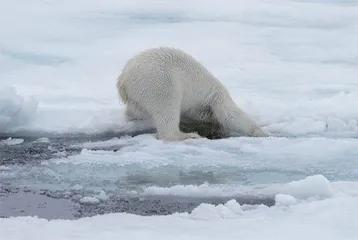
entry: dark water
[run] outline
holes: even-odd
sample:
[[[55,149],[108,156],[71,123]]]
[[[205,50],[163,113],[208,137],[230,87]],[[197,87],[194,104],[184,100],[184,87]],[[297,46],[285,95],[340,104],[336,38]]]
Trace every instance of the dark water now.
[[[196,197],[161,196],[137,196],[135,197],[122,194],[115,194],[109,195],[107,199],[103,200],[96,204],[80,203],[79,198],[75,192],[59,192],[43,189],[20,188],[11,184],[11,182],[0,182],[0,217],[23,216],[36,216],[48,219],[76,219],[101,214],[123,212],[144,215],[165,215],[177,212],[190,212],[196,207],[202,203],[220,204],[234,198],[241,204],[263,204],[271,206],[275,203],[273,198],[263,198],[247,196],[229,197],[231,198],[217,197],[204,198]],[[55,158],[59,152],[68,156],[80,153],[82,149],[73,147],[74,144],[89,141],[107,140],[116,137],[121,137],[110,134],[103,134],[105,135],[89,136],[84,135],[52,136],[48,137],[48,141],[36,141],[41,136],[31,137],[24,137],[20,135],[15,137],[24,139],[23,143],[15,145],[10,145],[0,144],[0,166],[19,165],[35,165],[52,158]],[[101,150],[116,151],[119,149],[102,148]],[[0,136],[0,141],[8,138],[8,136]],[[138,135],[139,133],[130,135]]]
[[[42,193],[35,193],[30,190],[13,190],[2,187],[0,191],[0,217],[23,216],[36,216],[48,219],[75,219],[92,216],[100,214],[123,212],[146,216],[153,215],[166,215],[178,212],[190,212],[201,203],[222,204],[233,198],[194,198],[184,197],[162,196],[139,197],[117,196],[110,197],[109,199],[98,204],[82,204],[67,198],[55,197]],[[275,203],[273,199],[265,198],[258,198],[243,197],[235,199],[241,204],[263,204],[271,206]]]

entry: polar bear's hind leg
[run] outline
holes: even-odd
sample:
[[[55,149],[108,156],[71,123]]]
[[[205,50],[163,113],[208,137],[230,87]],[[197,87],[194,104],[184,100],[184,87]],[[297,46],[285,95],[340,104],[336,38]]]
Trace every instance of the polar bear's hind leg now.
[[[161,105],[156,111],[151,112],[153,120],[156,126],[157,130],[157,138],[159,139],[171,141],[179,141],[187,139],[194,139],[201,138],[199,135],[193,132],[185,133],[179,130],[180,118],[180,109],[173,107],[172,108],[170,104],[165,106]]]
[[[133,101],[129,100],[126,107],[125,114],[128,122],[129,121],[134,121],[145,120],[149,120],[150,118],[150,117],[146,111],[140,105]]]
[[[167,98],[161,100],[163,101],[153,101],[153,104],[149,104],[146,106],[155,106],[149,111],[156,126],[157,130],[157,135],[158,139],[166,140],[171,141],[179,141],[187,139],[193,139],[202,138],[197,133],[191,132],[185,133],[181,131],[179,127],[180,125],[180,101],[181,101],[180,97],[173,97],[174,92]]]
[[[158,77],[154,79],[160,79],[158,83],[145,87],[146,91],[141,91],[140,94],[130,94],[129,96],[127,112],[129,115],[138,118],[144,117],[150,119],[157,131],[156,135],[158,139],[170,141],[179,141],[187,139],[196,139],[202,137],[196,133],[192,132],[185,133],[181,131],[179,127],[180,126],[181,98],[181,94],[176,85],[171,79],[166,79]],[[158,86],[167,86],[160,89],[160,94],[152,94],[152,92],[158,91]],[[166,84],[166,82],[170,82],[172,84]],[[136,104],[131,104],[130,102],[134,103]]]

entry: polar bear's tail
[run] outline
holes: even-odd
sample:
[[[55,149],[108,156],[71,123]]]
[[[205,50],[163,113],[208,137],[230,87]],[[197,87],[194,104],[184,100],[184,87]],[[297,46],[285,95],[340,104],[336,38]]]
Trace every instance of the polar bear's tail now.
[[[121,80],[121,74],[117,77],[117,81],[116,85],[117,91],[122,101],[125,103],[128,101],[128,97],[124,84],[123,80]]]

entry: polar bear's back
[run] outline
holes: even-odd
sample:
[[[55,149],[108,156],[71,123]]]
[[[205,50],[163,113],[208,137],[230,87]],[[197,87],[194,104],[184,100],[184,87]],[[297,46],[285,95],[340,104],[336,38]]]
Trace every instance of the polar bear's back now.
[[[154,68],[157,70],[162,70],[167,72],[171,72],[176,69],[177,70],[185,72],[191,72],[190,75],[191,78],[195,78],[195,74],[203,73],[208,71],[196,60],[190,55],[179,49],[167,47],[159,47],[150,49],[140,52],[131,58],[124,67],[123,71],[130,71],[131,69],[140,70],[138,69],[145,70],[149,68]]]
[[[212,88],[217,88],[224,89],[223,85],[198,61],[188,54],[178,49],[166,47],[160,47],[143,51],[134,56],[128,61],[124,67],[119,80],[128,90],[139,87],[143,89],[154,88],[159,89],[170,85],[179,91],[180,91],[183,96],[183,101],[189,98],[191,102],[186,104],[196,104],[200,103],[194,100],[202,96],[209,97],[214,93]],[[202,99],[198,99],[200,102]]]

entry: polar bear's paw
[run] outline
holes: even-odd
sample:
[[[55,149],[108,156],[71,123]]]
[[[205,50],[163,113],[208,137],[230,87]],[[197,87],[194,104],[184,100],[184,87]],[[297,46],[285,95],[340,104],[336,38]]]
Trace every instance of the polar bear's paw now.
[[[202,138],[200,135],[194,132],[190,132],[192,133],[184,133],[184,139],[198,139]]]
[[[157,138],[166,141],[182,141],[188,139],[198,139],[203,138],[198,134],[193,132],[187,133],[180,132],[178,133],[165,136],[158,136],[157,134]]]
[[[258,129],[253,130],[251,134],[250,135],[250,136],[255,137],[269,137],[269,134],[265,132],[260,128],[256,128]]]

